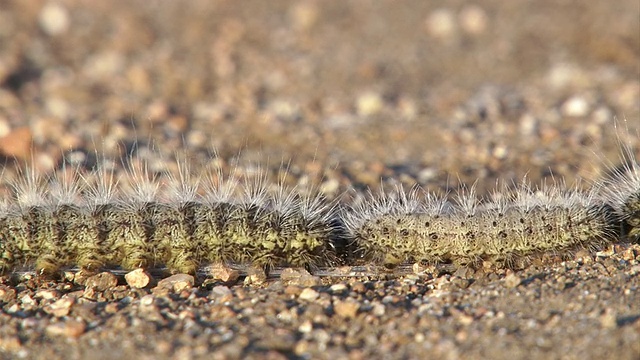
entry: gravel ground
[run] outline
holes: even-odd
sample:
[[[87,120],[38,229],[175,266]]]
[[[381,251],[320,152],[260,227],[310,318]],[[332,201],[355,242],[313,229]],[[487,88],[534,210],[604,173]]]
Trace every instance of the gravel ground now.
[[[176,152],[185,152],[196,170],[214,161],[250,174],[258,163],[275,179],[285,172],[291,185],[316,184],[331,198],[396,184],[448,191],[476,181],[480,195],[493,188],[497,179],[519,182],[525,175],[534,183],[554,178],[594,180],[606,174],[606,160],[617,163],[617,135],[640,155],[640,4],[636,0],[606,1],[363,2],[277,1],[122,1],[96,2],[87,0],[29,1],[8,0],[0,3],[0,147],[3,185],[15,178],[18,165],[30,162],[43,173],[58,171],[63,160],[92,167],[96,151],[116,159],[130,154],[150,160],[156,172],[172,171]],[[577,254],[573,260],[534,265],[519,272],[460,269],[452,274],[332,278],[287,271],[281,279],[244,285],[243,280],[214,283],[179,275],[135,289],[123,276],[100,274],[88,279],[70,275],[64,282],[14,276],[0,278],[0,355],[9,358],[194,358],[410,358],[640,358],[640,246],[619,245],[597,254]],[[629,131],[616,135],[613,119],[625,119]],[[211,159],[213,147],[220,157]]]

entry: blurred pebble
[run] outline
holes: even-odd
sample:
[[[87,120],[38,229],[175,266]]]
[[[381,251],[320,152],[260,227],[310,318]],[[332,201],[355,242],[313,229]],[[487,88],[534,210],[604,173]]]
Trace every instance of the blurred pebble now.
[[[36,298],[40,298],[46,300],[50,300],[58,298],[60,295],[59,291],[50,289],[44,289],[36,292],[35,295]]]
[[[172,291],[177,293],[182,291],[193,287],[195,280],[193,276],[186,274],[176,274],[159,281],[157,287],[159,289],[164,289]]]
[[[267,275],[265,271],[261,269],[250,269],[247,271],[247,275],[244,280],[244,284],[247,285],[261,285],[267,282]]]
[[[32,147],[32,133],[29,127],[22,127],[13,130],[0,139],[0,153],[8,157],[12,157],[22,161],[29,160]]]
[[[82,321],[71,319],[69,319],[64,322],[55,323],[48,326],[45,330],[48,336],[61,336],[73,338],[76,338],[82,335],[86,329],[86,324]]]
[[[506,158],[508,154],[508,149],[506,146],[502,145],[498,145],[493,149],[492,154],[495,158],[502,160]]]
[[[312,321],[306,320],[298,327],[298,331],[305,334],[311,332],[313,329],[313,323],[311,322]]]
[[[459,15],[459,22],[462,29],[466,32],[472,35],[479,35],[485,32],[487,27],[488,19],[486,13],[483,9],[478,6],[474,5],[470,5],[463,8]]]
[[[125,65],[126,61],[123,54],[113,51],[106,51],[94,55],[86,59],[83,70],[84,72],[89,78],[96,79],[103,79],[117,76],[121,72]]]
[[[578,95],[574,95],[563,103],[561,107],[561,111],[564,116],[575,117],[583,117],[588,114],[590,109],[587,100],[583,97]]]
[[[48,113],[57,118],[62,119],[67,119],[70,115],[71,107],[67,102],[62,99],[51,96],[45,100],[45,107]]]
[[[209,273],[210,277],[215,280],[219,280],[223,282],[234,282],[238,279],[240,275],[239,271],[236,270],[222,264],[215,264],[210,267]]]
[[[514,288],[520,285],[521,281],[520,277],[513,273],[511,273],[504,278],[504,283],[507,288]]]
[[[368,116],[373,115],[377,113],[382,109],[383,105],[382,99],[379,93],[371,92],[367,92],[360,95],[357,100],[357,111],[358,115],[363,116]]]
[[[428,167],[421,170],[420,171],[417,176],[419,182],[423,184],[427,183],[432,180],[436,178],[437,174],[437,170],[432,167]]]
[[[301,300],[312,301],[313,301],[319,297],[319,293],[311,288],[306,288],[304,289],[303,289],[298,298]]]
[[[378,317],[381,317],[385,315],[386,311],[386,309],[384,305],[380,303],[375,303],[372,308],[372,314]]]
[[[216,300],[217,303],[224,303],[232,300],[233,298],[233,294],[231,290],[226,286],[219,285],[212,288],[209,297]]]
[[[42,30],[48,35],[53,36],[62,34],[68,31],[70,22],[69,15],[66,8],[57,2],[51,1],[44,5],[39,14],[39,24]]]
[[[578,86],[586,81],[590,81],[588,76],[579,66],[569,63],[560,62],[562,63],[553,64],[548,74],[546,79],[549,85],[554,88],[563,88],[571,86]]]
[[[611,109],[605,106],[601,106],[596,109],[592,112],[592,117],[595,123],[596,124],[600,125],[604,125],[609,122],[614,118],[613,111],[612,113]]]
[[[309,272],[304,269],[287,268],[282,270],[280,277],[281,281],[286,285],[293,285],[309,287],[312,286],[319,285],[321,281],[319,277],[311,275]]]
[[[16,352],[20,350],[22,347],[20,340],[17,336],[9,336],[5,335],[1,337],[0,338],[0,349],[2,349],[5,354],[12,352]],[[19,358],[25,357],[27,356],[19,356]]]
[[[298,30],[307,30],[313,26],[316,22],[318,17],[318,8],[313,3],[305,2],[299,2],[292,6],[289,13],[289,17],[294,27]]]
[[[620,106],[637,108],[640,107],[640,84],[637,80],[633,80],[635,81],[626,82],[613,92],[613,97]]]
[[[418,114],[418,107],[415,101],[409,98],[405,97],[401,97],[398,101],[398,105],[397,106],[400,113],[402,117],[406,120],[410,121],[415,119]]]
[[[94,289],[96,291],[103,291],[116,287],[118,281],[116,276],[109,272],[103,272],[96,275],[89,277],[84,284],[85,287]]]
[[[333,294],[338,294],[346,292],[348,289],[347,285],[343,283],[339,283],[337,284],[331,285],[329,289]]]
[[[528,113],[523,115],[520,119],[520,125],[519,123],[520,130],[520,134],[524,137],[528,137],[532,136],[537,132],[538,126],[538,120],[531,114]]]
[[[33,165],[36,170],[40,173],[47,173],[54,169],[57,164],[60,155],[59,153],[55,154],[43,153],[37,153],[33,158]]]
[[[604,314],[601,315],[600,320],[601,326],[604,328],[612,329],[617,327],[618,325],[617,316],[616,312],[611,309],[606,309],[604,313]]]
[[[209,140],[202,132],[198,131],[190,131],[187,136],[186,143],[188,147],[196,148],[200,148],[205,147],[205,146]]]
[[[8,121],[4,116],[0,115],[0,139],[4,137],[10,133],[11,129],[11,128]],[[1,78],[0,80],[1,82]]]
[[[428,17],[426,21],[426,28],[429,34],[434,37],[444,39],[451,38],[455,34],[456,28],[456,23],[454,18],[454,14],[448,9],[439,9],[432,12]]]
[[[31,296],[28,294],[26,295],[24,295],[20,300],[21,303],[26,306],[30,306],[37,305],[37,301]]]
[[[65,161],[69,164],[75,166],[79,166],[81,165],[87,161],[87,155],[85,152],[81,151],[70,151],[65,157]]]
[[[74,302],[74,298],[64,297],[45,307],[44,310],[47,313],[56,317],[63,317],[68,315]]]
[[[329,178],[329,179],[325,181],[320,185],[320,189],[319,190],[322,194],[329,195],[333,195],[339,190],[340,182],[335,178]]]
[[[343,318],[355,318],[360,307],[360,305],[357,301],[347,300],[345,301],[338,301],[334,302],[334,310],[337,315]]]
[[[270,102],[268,109],[274,116],[282,120],[286,120],[290,121],[295,120],[298,116],[299,111],[294,104],[287,100],[277,99]]]

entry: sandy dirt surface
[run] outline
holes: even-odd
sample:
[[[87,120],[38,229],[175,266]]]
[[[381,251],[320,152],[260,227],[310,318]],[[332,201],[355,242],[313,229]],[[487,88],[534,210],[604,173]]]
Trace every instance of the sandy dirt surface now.
[[[534,183],[563,178],[570,184],[582,178],[586,184],[607,174],[607,161],[618,163],[618,137],[640,156],[640,4],[637,0],[605,1],[287,1],[10,1],[0,2],[0,147],[3,187],[16,176],[19,165],[29,161],[44,174],[58,171],[64,161],[91,168],[96,162],[95,152],[117,159],[132,153],[153,163],[155,172],[172,172],[177,151],[186,153],[196,170],[210,163],[214,147],[224,167],[252,171],[257,163],[276,180],[284,172],[290,185],[316,184],[330,199],[399,184],[449,192],[474,181],[481,196],[495,187],[496,179],[518,182],[525,176]],[[366,359],[379,358],[640,359],[640,246],[626,244],[516,271],[460,270],[419,275],[319,278],[297,271],[286,272],[281,279],[259,284],[209,282],[183,275],[163,280],[158,277],[142,290],[128,286],[123,277],[106,273],[87,279],[69,277],[59,281],[9,275],[0,278],[0,356],[7,358],[176,358]],[[615,131],[614,118],[621,121],[629,130]]]

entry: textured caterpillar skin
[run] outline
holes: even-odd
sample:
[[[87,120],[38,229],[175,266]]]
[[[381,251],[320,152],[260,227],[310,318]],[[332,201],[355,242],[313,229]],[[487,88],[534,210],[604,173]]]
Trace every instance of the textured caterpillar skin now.
[[[483,261],[487,261],[498,266],[515,267],[523,266],[531,256],[543,254],[569,253],[581,248],[596,249],[612,241],[616,235],[616,223],[613,209],[606,204],[594,201],[592,195],[579,196],[578,192],[569,192],[566,196],[550,190],[537,199],[528,188],[522,188],[511,201],[490,202],[478,204],[473,194],[463,197],[457,205],[449,204],[428,194],[422,206],[416,204],[417,198],[415,193],[407,197],[400,196],[400,200],[370,201],[367,207],[384,205],[383,211],[375,211],[348,221],[350,232],[361,249],[364,261],[372,261],[390,268],[409,262],[448,263],[459,265],[476,265]]]
[[[276,267],[305,267],[312,269],[369,263],[392,268],[407,262],[448,263],[475,266],[486,261],[501,267],[524,267],[532,257],[548,254],[568,255],[579,249],[598,249],[614,241],[640,238],[640,166],[627,148],[622,157],[631,161],[611,179],[600,180],[589,193],[568,188],[561,184],[534,190],[525,184],[514,191],[500,190],[493,199],[485,200],[462,192],[455,203],[417,190],[406,193],[400,189],[393,194],[370,195],[366,201],[339,209],[319,196],[304,196],[280,186],[270,192],[263,177],[247,186],[225,181],[220,173],[210,174],[205,180],[193,179],[185,163],[178,162],[178,174],[167,179],[150,177],[145,165],[128,169],[128,186],[120,184],[107,169],[100,169],[95,180],[87,180],[78,170],[69,177],[42,179],[27,169],[15,184],[10,196],[0,200],[0,272],[29,270],[52,275],[73,266],[93,273],[102,269],[166,268],[173,273],[195,273],[211,264],[221,263],[269,269]]]
[[[2,258],[0,265],[5,270],[34,263],[37,272],[51,274],[65,267],[76,265],[83,269],[94,270],[99,268],[116,266],[128,269],[165,266],[172,272],[193,273],[205,263],[222,262],[271,267],[276,266],[313,267],[335,265],[337,259],[331,244],[334,239],[335,227],[328,222],[311,219],[295,213],[281,213],[271,209],[233,204],[218,204],[214,206],[193,202],[176,206],[158,203],[115,205],[105,205],[96,212],[89,212],[87,208],[64,206],[57,208],[31,207],[28,211],[5,215],[0,221],[0,236],[2,247]]]
[[[640,190],[632,194],[628,197],[623,206],[622,211],[624,215],[624,220],[628,228],[626,231],[627,236],[636,240],[640,239]]]
[[[13,199],[3,202],[0,208],[0,268],[4,272],[22,268],[33,268],[36,272],[50,275],[68,267],[78,267],[92,272],[105,268],[120,268],[125,269],[166,267],[172,273],[194,273],[204,266],[213,263],[227,263],[269,268],[279,266],[306,267],[335,266],[339,261],[335,250],[341,246],[334,208],[318,197],[303,197],[282,189],[274,194],[267,193],[262,183],[246,189],[243,196],[233,196],[231,191],[225,192],[211,186],[205,187],[207,194],[200,197],[193,191],[175,193],[175,189],[169,189],[171,195],[163,198],[157,191],[157,184],[136,180],[136,188],[125,190],[104,185],[91,188],[90,195],[80,194],[76,177],[63,193],[62,201],[41,191],[40,180],[35,179],[16,185]]]

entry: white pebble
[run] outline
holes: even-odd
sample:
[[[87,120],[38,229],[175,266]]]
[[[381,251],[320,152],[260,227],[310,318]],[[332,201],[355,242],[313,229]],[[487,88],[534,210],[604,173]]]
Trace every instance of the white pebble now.
[[[589,112],[589,105],[586,99],[581,96],[576,95],[573,96],[563,103],[561,111],[564,116],[575,117],[582,117],[586,116]]]
[[[357,100],[357,109],[358,115],[363,116],[368,116],[373,115],[377,113],[382,109],[383,105],[382,99],[379,94],[372,92],[368,92],[359,96]]]
[[[0,138],[5,136],[9,134],[11,131],[11,127],[8,120],[4,116],[0,116]]]
[[[438,9],[431,13],[428,17],[426,21],[426,27],[429,34],[434,37],[441,38],[449,38],[455,33],[456,29],[456,24],[453,13],[447,9]]]
[[[462,29],[467,33],[473,35],[479,35],[485,32],[486,28],[487,28],[488,18],[485,11],[478,6],[474,5],[470,5],[463,8],[459,15],[459,22]]]
[[[70,21],[67,9],[57,2],[48,2],[41,10],[39,16],[39,24],[44,32],[51,36],[59,35],[64,33],[68,30]]]
[[[299,299],[302,300],[313,301],[319,297],[319,293],[311,288],[306,288],[304,289],[303,289],[299,296]]]

